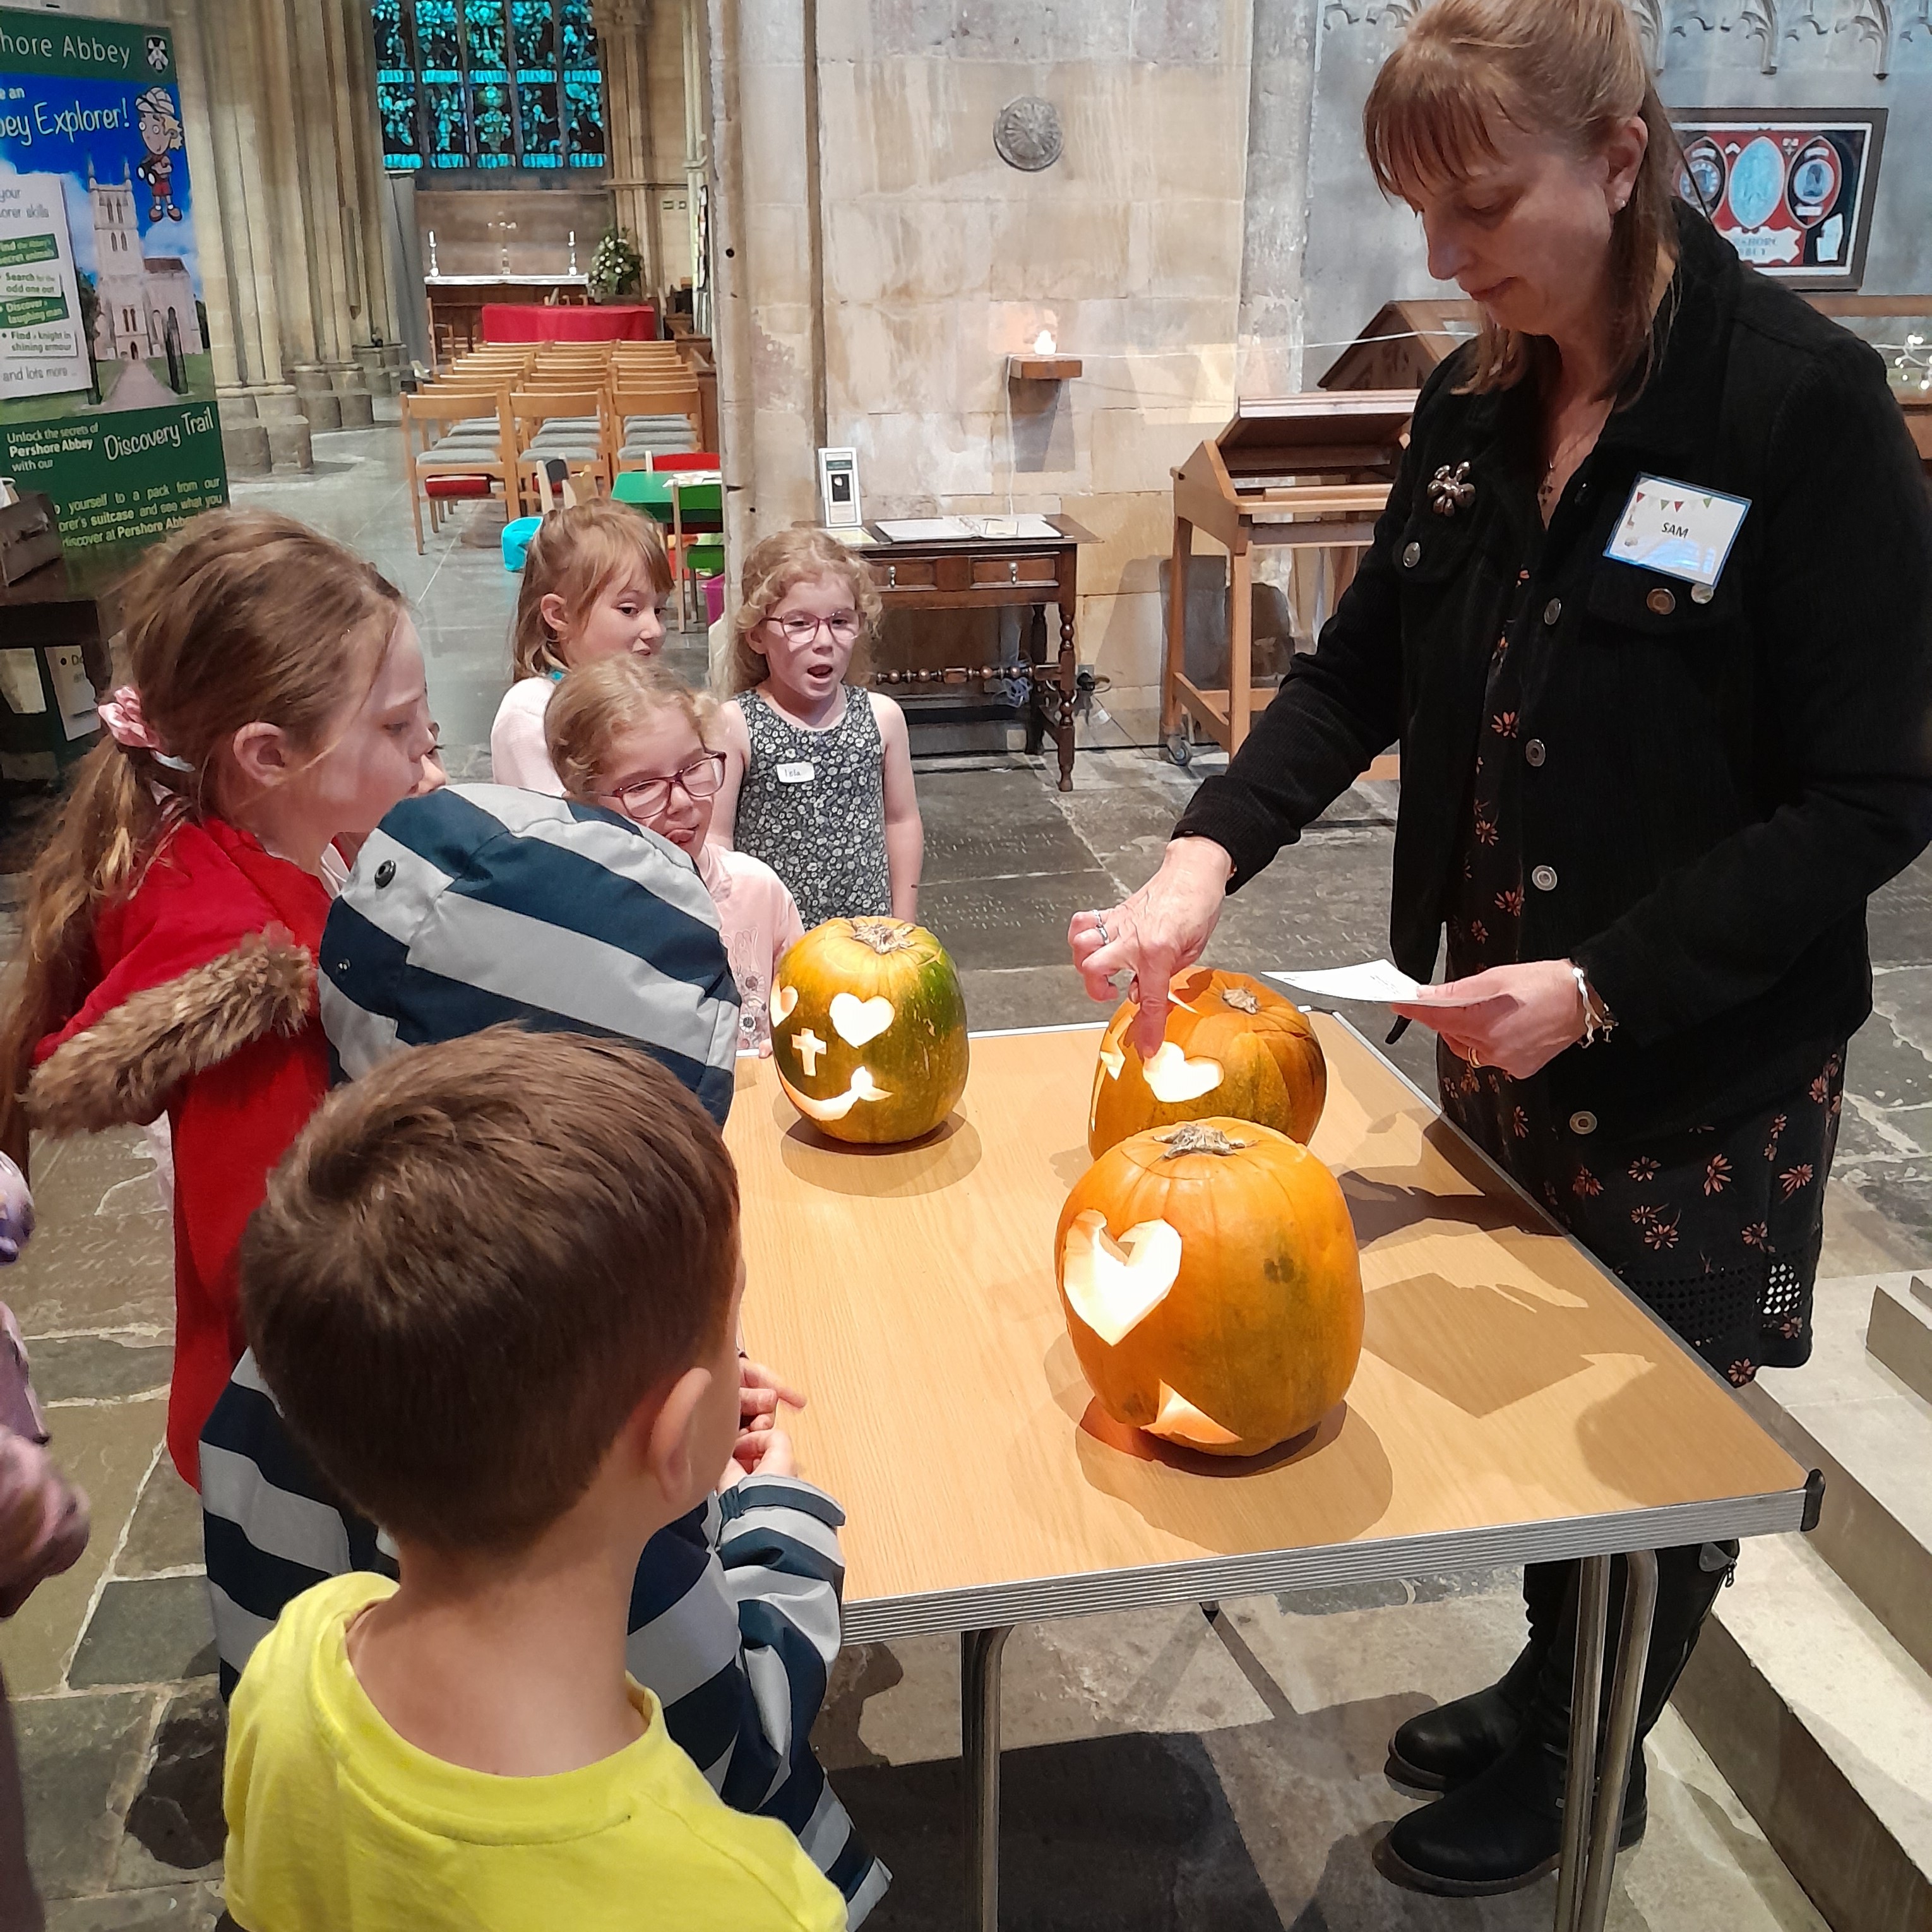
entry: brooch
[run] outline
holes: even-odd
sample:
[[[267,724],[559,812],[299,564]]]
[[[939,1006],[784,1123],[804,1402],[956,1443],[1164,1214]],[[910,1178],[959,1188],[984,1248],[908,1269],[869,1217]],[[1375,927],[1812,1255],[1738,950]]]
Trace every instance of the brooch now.
[[[1469,480],[1470,464],[1466,461],[1452,469],[1446,464],[1437,471],[1426,488],[1431,506],[1436,514],[1449,518],[1473,502],[1476,493],[1476,485]]]

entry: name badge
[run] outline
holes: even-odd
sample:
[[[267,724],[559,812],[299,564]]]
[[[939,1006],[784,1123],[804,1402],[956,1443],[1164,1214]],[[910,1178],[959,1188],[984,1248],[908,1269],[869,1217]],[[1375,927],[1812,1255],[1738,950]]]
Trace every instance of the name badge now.
[[[805,760],[780,764],[776,767],[776,776],[781,783],[792,784],[809,782],[815,778],[815,767],[812,761]]]
[[[1718,583],[1750,503],[1748,500],[1661,478],[1645,476],[1636,479],[1628,505],[1604,554],[1606,557],[1673,577],[1708,590]]]

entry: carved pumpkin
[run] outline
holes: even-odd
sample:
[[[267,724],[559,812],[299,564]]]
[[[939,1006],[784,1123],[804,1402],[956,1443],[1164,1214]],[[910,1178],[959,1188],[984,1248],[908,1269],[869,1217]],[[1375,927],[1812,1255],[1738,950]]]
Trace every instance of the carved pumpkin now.
[[[1322,1162],[1294,1141],[1265,1126],[1224,1117],[1136,1135],[1102,1156],[1072,1190],[1058,1224],[1057,1274],[1070,1336],[1088,1383],[1108,1415],[1178,1444],[1216,1456],[1256,1455],[1314,1426],[1347,1393],[1359,1360],[1364,1315],[1357,1242],[1341,1188]]]
[[[948,955],[930,932],[903,920],[868,917],[828,920],[796,940],[780,959],[770,997],[774,1066],[786,1093],[798,1110],[827,1135],[847,1142],[886,1145],[916,1139],[944,1120],[964,1091],[969,1065],[965,1011],[958,974]]]
[[[1132,1000],[1122,1004],[1106,1028],[1100,1051],[1090,1110],[1089,1152],[1096,1159],[1128,1136],[1148,1129],[1214,1116],[1252,1120],[1305,1144],[1316,1130],[1325,1099],[1325,1060],[1307,1020],[1292,1002],[1244,975],[1196,968],[1172,982],[1165,1041],[1153,1057],[1144,1062],[1129,1036],[1139,1006]]]

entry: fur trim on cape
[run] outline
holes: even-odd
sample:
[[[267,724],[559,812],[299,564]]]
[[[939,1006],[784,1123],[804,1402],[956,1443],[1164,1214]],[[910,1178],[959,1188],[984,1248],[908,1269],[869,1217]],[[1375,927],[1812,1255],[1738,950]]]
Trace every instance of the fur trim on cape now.
[[[139,991],[58,1048],[33,1072],[26,1095],[27,1114],[34,1126],[55,1135],[98,1132],[110,1126],[150,1122],[162,1111],[170,1091],[183,1079],[218,1064],[250,1042],[273,1032],[298,1032],[314,1008],[316,968],[312,956],[286,934],[247,936],[230,951],[170,981]]]

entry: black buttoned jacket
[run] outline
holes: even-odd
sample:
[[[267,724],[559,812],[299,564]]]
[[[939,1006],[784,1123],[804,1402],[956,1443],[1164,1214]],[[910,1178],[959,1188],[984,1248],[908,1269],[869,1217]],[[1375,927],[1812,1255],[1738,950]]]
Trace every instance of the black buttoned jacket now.
[[[1214,839],[1234,858],[1231,892],[1260,872],[1393,740],[1402,755],[1390,914],[1393,958],[1410,975],[1429,979],[1461,856],[1490,658],[1528,568],[1524,621],[1546,627],[1543,669],[1508,754],[1522,758],[1522,957],[1580,962],[1618,1022],[1610,1040],[1565,1052],[1550,1069],[1552,1102],[1622,1136],[1703,1125],[1802,1088],[1871,1010],[1865,901],[1932,840],[1932,501],[1879,354],[1741,262],[1704,220],[1685,209],[1661,356],[1639,398],[1615,412],[1543,532],[1534,498],[1539,467],[1529,389],[1459,395],[1469,351],[1452,356],[1423,390],[1406,454],[1370,550],[1313,652],[1300,656],[1226,774],[1204,782],[1176,832]],[[1751,504],[1714,594],[1604,556],[1641,474],[1743,496]],[[1474,496],[1446,516],[1430,481],[1466,462]]]

